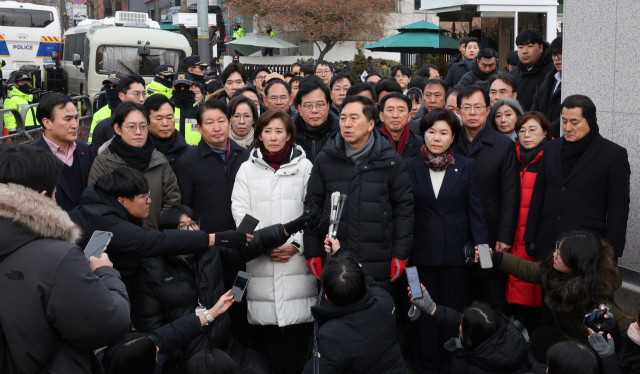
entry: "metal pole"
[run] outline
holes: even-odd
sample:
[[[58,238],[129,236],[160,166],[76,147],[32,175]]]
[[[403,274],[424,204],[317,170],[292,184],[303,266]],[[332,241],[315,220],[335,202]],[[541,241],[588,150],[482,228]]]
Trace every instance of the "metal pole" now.
[[[199,55],[202,61],[207,64],[210,64],[210,55],[208,21],[208,0],[197,0],[198,28],[198,47]]]

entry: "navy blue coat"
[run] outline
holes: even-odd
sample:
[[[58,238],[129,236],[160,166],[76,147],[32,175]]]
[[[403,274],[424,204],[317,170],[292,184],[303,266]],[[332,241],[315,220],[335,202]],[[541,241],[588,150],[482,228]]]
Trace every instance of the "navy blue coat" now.
[[[422,156],[405,159],[412,184],[415,203],[414,216],[413,242],[410,257],[412,265],[442,266],[440,265],[455,266],[464,265],[463,246],[471,239],[475,245],[489,243],[489,236],[485,222],[478,178],[476,173],[474,160],[455,154],[455,162],[447,167],[437,200],[436,199],[429,170]]]
[[[82,190],[86,189],[88,179],[92,164],[95,158],[90,146],[85,143],[75,140],[76,146],[74,153],[74,162],[79,161],[83,184]],[[56,193],[55,195],[57,204],[68,213],[80,204],[74,203],[71,192],[63,174],[61,172],[56,189]],[[43,137],[39,138],[33,145],[41,147],[48,151],[52,151]]]
[[[462,78],[467,72],[471,71],[471,67],[474,62],[465,59],[455,64],[449,69],[447,76],[445,78],[446,83],[451,87],[452,87],[458,84]]]

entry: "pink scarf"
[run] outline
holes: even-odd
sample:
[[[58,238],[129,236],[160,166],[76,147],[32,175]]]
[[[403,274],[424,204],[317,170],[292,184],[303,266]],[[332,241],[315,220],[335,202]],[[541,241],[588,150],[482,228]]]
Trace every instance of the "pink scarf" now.
[[[425,161],[425,162],[430,169],[436,171],[442,171],[446,169],[449,165],[454,163],[453,152],[451,148],[446,151],[438,156],[433,155],[427,148],[424,144],[421,149],[421,154]]]

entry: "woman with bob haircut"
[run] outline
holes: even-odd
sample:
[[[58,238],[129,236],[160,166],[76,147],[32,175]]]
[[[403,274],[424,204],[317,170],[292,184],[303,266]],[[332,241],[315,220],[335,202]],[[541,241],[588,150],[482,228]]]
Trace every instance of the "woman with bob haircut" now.
[[[228,105],[231,118],[230,122],[231,126],[229,137],[242,147],[249,149],[254,149],[254,129],[255,123],[259,117],[258,110],[254,102],[246,96],[241,95],[233,98]]]
[[[493,106],[489,115],[489,119],[497,131],[508,137],[514,142],[518,142],[518,136],[515,130],[515,125],[518,117],[522,115],[524,111],[520,103],[516,99],[510,98],[504,98],[497,101]]]
[[[302,232],[294,235],[281,247],[276,249],[268,255],[263,255],[247,263],[247,270],[253,277],[247,289],[248,319],[250,324],[257,325],[258,339],[262,339],[273,373],[301,373],[305,364],[305,355],[313,329],[310,307],[315,305],[317,296],[316,281],[306,266]],[[303,214],[304,199],[312,166],[303,149],[295,144],[296,136],[295,126],[289,115],[282,110],[271,110],[262,114],[256,123],[255,136],[255,148],[251,151],[249,159],[241,166],[237,174],[232,196],[232,214],[238,226],[246,214],[251,215],[260,221],[258,229],[280,222],[286,222]]]
[[[410,254],[411,264],[417,267],[420,279],[431,292],[435,302],[461,313],[467,303],[468,271],[462,249],[469,242],[476,245],[490,242],[484,217],[478,180],[474,161],[459,155],[454,155],[451,147],[461,137],[461,128],[457,116],[447,109],[439,108],[431,111],[420,122],[420,133],[425,142],[421,150],[421,156],[405,159],[412,184],[415,204],[414,215],[413,245]],[[444,343],[451,337],[447,330],[440,329],[428,316],[417,319],[417,330],[415,346],[417,366],[424,368],[420,372],[440,372],[450,356],[444,349]]]

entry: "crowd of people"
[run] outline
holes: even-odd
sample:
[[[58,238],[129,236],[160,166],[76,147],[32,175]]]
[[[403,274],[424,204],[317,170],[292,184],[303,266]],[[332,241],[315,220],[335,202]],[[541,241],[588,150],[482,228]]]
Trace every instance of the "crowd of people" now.
[[[517,50],[507,58],[508,72],[501,72],[497,53],[474,38],[464,37],[444,79],[435,65],[425,65],[414,78],[408,66],[393,66],[388,75],[368,74],[364,83],[320,60],[312,70],[295,63],[286,77],[261,68],[249,78],[242,63],[231,63],[217,75],[195,55],[185,58],[180,68],[162,64],[148,86],[140,76],[112,72],[104,82],[106,105],[94,115],[89,143],[78,141],[78,110],[69,97],[56,92],[42,96],[32,123],[44,127],[43,137],[32,144],[0,146],[0,228],[5,244],[0,250],[0,289],[0,372],[38,373],[405,373],[410,365],[419,373],[476,373],[629,374],[640,370],[640,331],[636,315],[628,317],[615,302],[614,291],[622,285],[616,261],[624,252],[630,200],[630,167],[626,150],[599,133],[596,105],[585,95],[571,95],[561,102],[562,38],[547,43],[537,29],[526,29],[516,37]],[[105,253],[87,260],[82,252],[96,230],[114,234]],[[243,300],[235,300],[230,291],[240,270],[252,274]],[[423,296],[413,295],[404,272],[407,266],[415,267]],[[330,220],[334,192],[346,195],[339,220]],[[236,230],[247,214],[260,221],[252,235]],[[479,266],[478,246],[489,245],[492,266]],[[595,325],[585,325],[586,315],[604,315]],[[336,237],[327,235],[330,224],[338,224]]]

